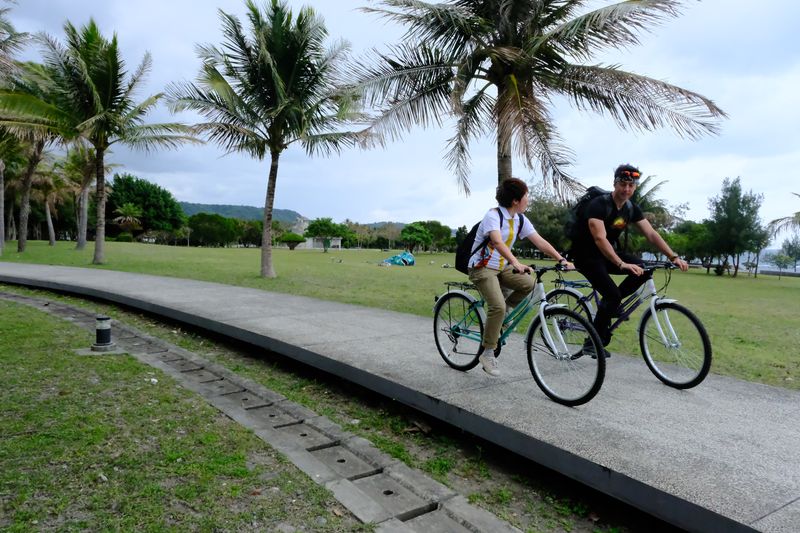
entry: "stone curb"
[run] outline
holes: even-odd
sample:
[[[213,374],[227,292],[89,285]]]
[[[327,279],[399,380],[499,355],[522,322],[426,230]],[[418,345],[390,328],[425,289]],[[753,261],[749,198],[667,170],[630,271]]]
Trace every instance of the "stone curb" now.
[[[376,531],[386,533],[442,531],[483,532],[519,532],[519,530],[489,512],[472,505],[462,496],[424,474],[386,455],[367,440],[347,432],[331,421],[250,379],[238,375],[189,351],[114,320],[115,341],[119,350],[105,353],[87,351],[87,355],[101,356],[127,353],[144,363],[163,371],[184,387],[200,395],[209,403],[283,454],[315,482],[326,487],[360,522],[376,524]],[[30,306],[60,317],[85,329],[94,330],[95,321],[94,313],[61,303],[0,291],[0,299]]]

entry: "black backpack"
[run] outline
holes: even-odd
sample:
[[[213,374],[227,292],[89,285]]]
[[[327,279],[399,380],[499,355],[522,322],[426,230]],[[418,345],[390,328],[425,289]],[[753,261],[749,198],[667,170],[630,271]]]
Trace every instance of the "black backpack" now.
[[[577,201],[574,206],[570,209],[569,216],[564,227],[564,234],[571,240],[573,244],[579,239],[584,229],[588,232],[588,228],[584,228],[587,223],[586,211],[590,202],[596,197],[606,195],[607,199],[606,204],[606,210],[605,219],[612,211],[612,207],[611,192],[596,186],[591,186],[586,191]],[[624,211],[626,218],[630,219],[633,213],[633,205],[629,199],[624,206]]]
[[[477,222],[471,229],[463,241],[458,246],[456,250],[455,266],[456,270],[468,275],[468,269],[469,261],[473,254],[484,247],[488,244],[489,239],[487,236],[479,246],[474,246],[475,239],[480,222]],[[504,218],[500,209],[496,208],[500,218],[500,227],[502,227]],[[523,221],[521,212],[519,215],[519,228],[518,232],[521,230]]]

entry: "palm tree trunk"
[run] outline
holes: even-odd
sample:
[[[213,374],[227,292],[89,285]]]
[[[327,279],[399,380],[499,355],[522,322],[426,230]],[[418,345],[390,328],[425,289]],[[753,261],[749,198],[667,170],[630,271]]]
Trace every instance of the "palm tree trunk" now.
[[[0,158],[0,256],[2,256],[5,240],[5,215],[4,211],[5,195],[4,173],[5,169],[5,162]]]
[[[30,200],[33,177],[36,168],[41,159],[41,155],[44,147],[44,141],[37,141],[34,145],[23,180],[23,191],[20,208],[18,234],[19,232],[18,247],[18,252],[21,253],[25,251],[27,243],[28,229],[28,222],[30,211]]]
[[[505,88],[502,84],[498,84],[498,96],[496,112],[497,122],[497,156],[498,184],[507,179],[513,177],[512,158],[511,148],[512,146],[512,128],[510,120],[508,120],[503,109],[507,105],[503,101],[503,95],[505,95]]]
[[[49,246],[55,246],[55,235],[53,223],[51,214],[50,205],[49,201],[45,200],[45,210],[47,226],[48,230],[49,242]]]
[[[13,210],[14,207],[12,202],[9,212],[7,215],[6,236],[9,240],[16,240],[16,230],[14,221]]]
[[[92,264],[103,264],[105,259],[104,256],[105,234],[105,210],[106,200],[104,176],[104,149],[95,145],[96,158],[95,156],[96,184],[96,201],[97,205],[96,228],[94,254]]]
[[[88,215],[89,201],[89,185],[81,189],[78,199],[79,207],[78,211],[77,232],[77,237],[76,250],[82,250],[85,248],[87,240]]]
[[[275,278],[276,276],[272,261],[272,228],[273,208],[277,177],[280,152],[275,151],[271,151],[271,163],[266,194],[264,211],[261,254],[261,276],[268,278]]]

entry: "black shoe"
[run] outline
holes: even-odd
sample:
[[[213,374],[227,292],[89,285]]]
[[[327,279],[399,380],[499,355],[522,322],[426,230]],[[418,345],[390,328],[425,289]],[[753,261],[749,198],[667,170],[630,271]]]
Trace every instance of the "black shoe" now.
[[[597,356],[594,343],[587,339],[584,343],[582,350],[572,358],[575,359],[583,355],[587,355],[596,360]],[[605,348],[602,348],[603,358],[608,359],[612,356]]]

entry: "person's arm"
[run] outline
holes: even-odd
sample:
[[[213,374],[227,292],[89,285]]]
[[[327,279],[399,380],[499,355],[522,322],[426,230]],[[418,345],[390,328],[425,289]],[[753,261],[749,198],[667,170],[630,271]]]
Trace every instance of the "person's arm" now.
[[[535,232],[528,236],[528,240],[538,249],[569,269],[573,269],[574,265],[566,260],[547,240],[538,233]]]
[[[642,219],[636,223],[639,229],[648,241],[659,249],[662,253],[666,255],[670,262],[671,262],[683,271],[688,271],[688,263],[679,257],[670,247],[657,231],[652,226],[647,219]]]
[[[502,239],[501,231],[497,230],[493,230],[489,232],[489,240],[492,247],[499,252],[501,256],[505,258],[514,269],[521,272],[527,272],[531,270],[530,268],[521,264]]]
[[[589,229],[595,244],[608,261],[617,266],[620,270],[629,272],[637,276],[643,274],[643,269],[638,265],[625,263],[616,253],[613,247],[607,238],[607,234],[603,220],[596,218],[590,218],[588,221]]]

